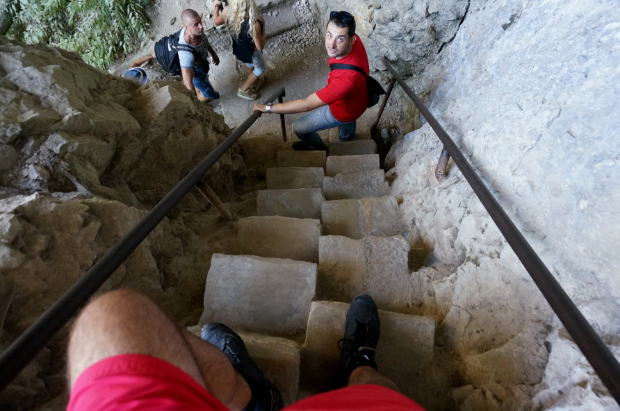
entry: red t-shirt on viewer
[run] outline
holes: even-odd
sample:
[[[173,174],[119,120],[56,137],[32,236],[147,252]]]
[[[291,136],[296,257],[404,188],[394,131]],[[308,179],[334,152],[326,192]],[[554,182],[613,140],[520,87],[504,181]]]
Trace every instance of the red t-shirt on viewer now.
[[[329,75],[326,87],[316,92],[317,96],[325,103],[329,105],[331,112],[335,119],[341,122],[352,122],[361,116],[365,111],[368,105],[368,93],[366,85],[366,78],[361,73],[351,70],[332,70]],[[356,41],[353,44],[352,50],[350,54],[342,59],[330,58],[328,65],[336,63],[353,65],[362,68],[369,75],[369,64],[365,48],[359,36],[355,34]]]

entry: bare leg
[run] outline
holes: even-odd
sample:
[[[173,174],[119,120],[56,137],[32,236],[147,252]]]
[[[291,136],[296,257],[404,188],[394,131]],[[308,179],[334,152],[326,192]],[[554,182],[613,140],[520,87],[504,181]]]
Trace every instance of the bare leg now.
[[[250,88],[253,83],[257,80],[259,76],[258,76],[253,73],[253,69],[246,66],[246,70],[247,76],[246,82],[242,85],[241,90],[246,91]]]
[[[246,381],[240,373],[236,371],[225,355],[217,348],[185,330],[184,335],[194,355],[197,365],[200,370],[208,391],[212,393],[216,398],[230,409],[234,411],[243,409],[250,402],[252,394],[251,390]]]
[[[91,302],[81,313],[75,323],[70,336],[68,351],[68,380],[72,388],[78,376],[90,366],[103,359],[121,354],[143,354],[159,358],[177,367],[189,375],[231,410],[240,410],[247,405],[251,396],[250,388],[245,381],[236,371],[222,352],[212,345],[197,338],[181,332],[177,327],[157,305],[147,297],[132,291],[121,290],[108,293]]]
[[[365,384],[372,384],[381,386],[389,388],[400,393],[400,390],[396,384],[391,380],[377,371],[373,368],[368,366],[364,366],[354,369],[349,378],[348,386],[351,386]]]
[[[133,68],[141,66],[144,63],[149,60],[153,58],[155,58],[155,53],[153,50],[151,54],[140,58],[134,61],[130,66],[130,68]]]

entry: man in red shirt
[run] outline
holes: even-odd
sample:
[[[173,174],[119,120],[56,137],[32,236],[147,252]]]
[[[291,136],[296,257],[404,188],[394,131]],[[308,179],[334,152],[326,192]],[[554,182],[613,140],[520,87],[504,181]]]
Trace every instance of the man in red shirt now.
[[[269,113],[288,114],[304,112],[320,108],[294,122],[293,130],[301,142],[294,142],[293,149],[298,150],[327,150],[317,131],[339,126],[339,141],[350,141],[355,137],[356,121],[364,112],[368,105],[368,92],[366,86],[366,78],[362,73],[352,70],[339,70],[330,71],[327,86],[306,98],[283,103],[270,105],[254,104],[254,110]],[[360,38],[355,33],[355,21],[352,15],[344,11],[331,11],[326,31],[325,44],[329,57],[329,65],[336,63],[353,65],[360,68],[368,75],[369,71],[369,64],[365,48]]]

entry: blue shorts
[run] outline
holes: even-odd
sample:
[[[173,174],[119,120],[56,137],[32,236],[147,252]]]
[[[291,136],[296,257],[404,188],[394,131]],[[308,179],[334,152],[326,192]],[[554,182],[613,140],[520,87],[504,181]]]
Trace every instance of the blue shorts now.
[[[260,51],[257,49],[253,52],[252,59],[252,63],[245,63],[246,67],[250,68],[254,68],[253,73],[257,76],[259,76],[264,72],[265,68],[265,64],[262,51]]]

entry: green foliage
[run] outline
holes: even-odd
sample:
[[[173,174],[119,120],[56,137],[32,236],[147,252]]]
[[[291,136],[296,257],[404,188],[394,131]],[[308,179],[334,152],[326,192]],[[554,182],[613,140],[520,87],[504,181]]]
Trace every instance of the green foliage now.
[[[89,63],[104,69],[116,58],[131,51],[134,44],[146,38],[149,24],[143,9],[153,0],[8,0],[9,6],[14,14],[14,22],[9,33],[10,36],[28,43],[43,43],[77,52]]]

